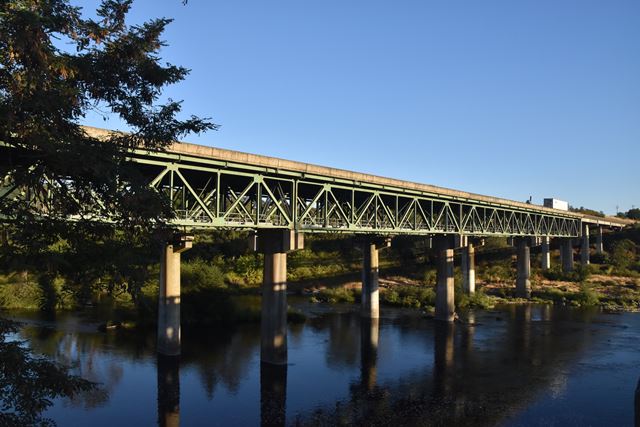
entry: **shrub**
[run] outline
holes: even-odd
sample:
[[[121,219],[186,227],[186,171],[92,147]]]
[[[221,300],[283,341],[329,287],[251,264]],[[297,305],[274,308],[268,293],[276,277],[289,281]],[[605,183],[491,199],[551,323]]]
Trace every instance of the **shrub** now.
[[[0,307],[8,309],[36,309],[40,308],[40,302],[42,299],[42,291],[36,282],[25,282],[23,283],[12,283],[0,284]]]
[[[201,259],[195,259],[181,264],[181,280],[182,292],[186,294],[214,288],[225,288],[224,276],[219,267]]]
[[[555,288],[544,288],[546,289],[536,290],[532,291],[532,296],[534,300],[551,301],[558,304],[565,303],[567,300],[567,293],[559,289]]]
[[[435,304],[435,292],[434,287],[428,286],[402,285],[398,286],[394,286],[393,289],[386,290],[380,294],[380,298],[383,303],[397,306],[418,308],[432,306]]]
[[[599,294],[587,284],[583,283],[580,288],[580,291],[575,295],[575,300],[579,302],[581,306],[594,306],[599,304]]]
[[[556,266],[548,270],[543,271],[542,275],[549,280],[556,281],[560,281],[583,282],[590,276],[591,272],[591,268],[587,266],[588,267],[579,266],[570,272],[564,272],[560,267]]]
[[[262,280],[263,258],[262,254],[245,254],[247,255],[242,255],[228,262],[231,266],[231,276],[239,280],[235,283],[248,285],[259,284]]]
[[[426,270],[424,274],[423,281],[426,285],[430,286],[434,286],[436,285],[437,277],[437,271],[433,269],[428,269],[430,270]]]
[[[619,269],[623,270],[629,268],[635,261],[636,252],[637,248],[635,243],[628,239],[624,239],[616,242],[612,245],[610,258],[611,264]]]
[[[354,289],[338,288],[325,288],[314,294],[315,300],[319,302],[338,303],[354,303],[356,300],[356,293]]]
[[[461,290],[456,289],[455,299],[457,308],[474,308],[489,309],[495,306],[494,300],[489,296],[481,289],[477,289],[475,293],[471,295],[468,295]]]
[[[597,274],[599,274],[603,272],[603,268],[601,268],[606,266],[594,264],[590,264],[586,266],[585,267],[588,273],[588,275]]]
[[[515,279],[515,271],[510,264],[502,263],[495,263],[485,267],[480,270],[479,274],[485,281],[490,283],[509,282]]]

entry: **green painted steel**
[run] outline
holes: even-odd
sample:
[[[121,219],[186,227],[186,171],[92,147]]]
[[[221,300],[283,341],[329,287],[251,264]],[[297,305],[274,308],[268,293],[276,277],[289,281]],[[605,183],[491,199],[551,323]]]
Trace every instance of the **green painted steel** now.
[[[578,237],[581,232],[581,218],[570,213],[552,212],[532,206],[528,208],[506,204],[464,199],[458,197],[318,175],[167,152],[155,152],[136,150],[131,152],[129,160],[139,165],[141,172],[149,179],[149,184],[171,200],[176,214],[174,225],[189,229],[226,228],[287,228],[305,232],[338,232],[404,235],[462,234],[473,236],[533,236]],[[43,182],[40,189],[19,189],[11,186],[10,170],[0,187],[0,197],[22,198],[37,207],[46,216],[47,185],[60,185],[51,181]]]

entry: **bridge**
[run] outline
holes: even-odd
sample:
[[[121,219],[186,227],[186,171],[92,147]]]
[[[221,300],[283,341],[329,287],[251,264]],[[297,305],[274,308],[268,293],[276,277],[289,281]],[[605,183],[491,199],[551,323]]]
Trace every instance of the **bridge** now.
[[[185,143],[175,143],[163,151],[131,149],[127,159],[136,164],[151,186],[169,199],[176,215],[171,224],[183,233],[164,246],[161,264],[158,334],[158,352],[169,355],[180,354],[180,253],[192,247],[189,231],[200,229],[247,229],[256,231],[252,243],[255,249],[263,253],[265,258],[262,307],[262,361],[276,364],[286,363],[286,253],[304,247],[304,233],[360,233],[364,244],[362,314],[370,318],[379,318],[378,281],[378,252],[389,246],[393,235],[425,236],[439,253],[436,295],[436,319],[451,322],[454,318],[454,249],[462,252],[463,289],[470,294],[475,291],[475,248],[486,236],[505,236],[511,238],[517,249],[518,267],[516,285],[517,296],[530,297],[530,247],[539,244],[542,249],[542,268],[549,269],[551,238],[560,240],[563,271],[570,271],[574,264],[574,241],[579,240],[581,264],[589,264],[591,230],[596,234],[595,251],[602,254],[602,228],[622,228],[630,222],[617,218],[597,217],[514,201],[428,185],[269,157]],[[24,189],[13,186],[9,167],[0,184],[0,198],[20,199],[41,209],[47,198],[47,182],[39,188]],[[15,164],[11,147],[0,143],[0,152],[8,165]],[[98,139],[105,138],[113,131],[86,127],[87,134]]]

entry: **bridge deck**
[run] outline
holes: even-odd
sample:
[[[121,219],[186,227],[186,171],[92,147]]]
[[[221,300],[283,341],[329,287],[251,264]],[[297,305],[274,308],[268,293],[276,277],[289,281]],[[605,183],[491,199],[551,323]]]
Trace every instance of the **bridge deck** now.
[[[354,185],[371,184],[384,188],[411,190],[434,196],[466,201],[481,202],[503,207],[517,208],[531,211],[542,212],[578,218],[586,217],[578,213],[569,212],[521,202],[425,184],[334,168],[307,163],[219,148],[183,142],[172,144],[166,151],[179,157],[169,156],[178,159],[198,158],[205,162],[209,160],[227,162],[229,167],[249,165],[262,168],[266,171],[287,171],[298,172],[303,176],[320,177]],[[88,133],[95,137],[103,137],[109,134],[109,130],[91,127],[85,127]]]
[[[175,143],[165,151],[132,150],[129,158],[149,180],[149,184],[170,199],[177,216],[173,224],[187,228],[287,228],[307,232],[343,232],[381,234],[416,234],[420,235],[443,234],[576,237],[580,235],[583,223],[616,227],[624,226],[627,222],[614,218],[600,218],[504,199],[423,184],[271,157],[186,143]],[[17,197],[21,194],[30,194],[36,205],[46,198],[47,191],[45,187],[24,192],[8,184],[5,178],[1,197]],[[85,127],[86,133],[97,138],[106,138],[112,130]]]

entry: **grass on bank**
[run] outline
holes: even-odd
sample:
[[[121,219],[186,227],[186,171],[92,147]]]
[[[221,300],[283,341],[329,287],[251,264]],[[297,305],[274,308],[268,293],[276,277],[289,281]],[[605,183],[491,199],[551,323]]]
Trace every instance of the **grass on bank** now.
[[[259,286],[262,281],[263,256],[256,253],[236,253],[225,257],[219,252],[201,253],[202,258],[185,256],[182,265],[182,305],[183,319],[188,323],[228,323],[258,320],[260,315],[259,298]],[[582,306],[591,305],[635,309],[640,306],[640,290],[630,282],[628,286],[621,286],[615,275],[640,279],[640,261],[637,256],[637,245],[626,238],[613,242],[607,255],[592,255],[593,265],[564,274],[554,258],[554,268],[548,272],[533,268],[533,300],[539,302]],[[159,265],[148,266],[150,279],[142,287],[139,300],[134,302],[122,283],[116,285],[117,292],[111,292],[112,286],[107,284],[114,279],[106,277],[82,287],[84,294],[82,299],[77,297],[78,284],[65,283],[63,279],[40,280],[39,276],[18,274],[0,276],[0,305],[5,308],[41,309],[45,307],[60,309],[81,308],[87,301],[91,304],[111,304],[124,309],[137,308],[139,316],[153,323],[157,304]],[[291,253],[288,258],[288,281],[299,283],[311,280],[326,284],[331,277],[338,284],[347,275],[360,271],[361,253],[347,250],[340,246],[357,247],[352,242],[336,239],[318,239],[325,246],[313,248],[314,239],[307,249]],[[497,253],[484,259],[479,255],[477,267],[478,291],[472,296],[465,295],[458,285],[461,278],[456,267],[456,307],[461,308],[471,307],[490,308],[498,302],[513,300],[516,270],[513,256],[504,256],[510,249],[501,244],[496,249]],[[410,255],[406,260],[397,254],[390,256],[387,251],[381,259],[381,270],[387,272],[393,267],[396,275],[412,278],[406,283],[418,281],[422,284],[396,284],[392,286],[381,286],[380,301],[384,305],[425,309],[434,306],[436,273],[432,266],[420,265]],[[325,288],[313,295],[312,301],[332,303],[359,303],[360,289]],[[572,283],[573,287],[562,289],[563,282]],[[556,282],[561,286],[548,286],[548,281]],[[615,279],[609,283],[599,276]],[[485,284],[501,284],[493,288]]]

